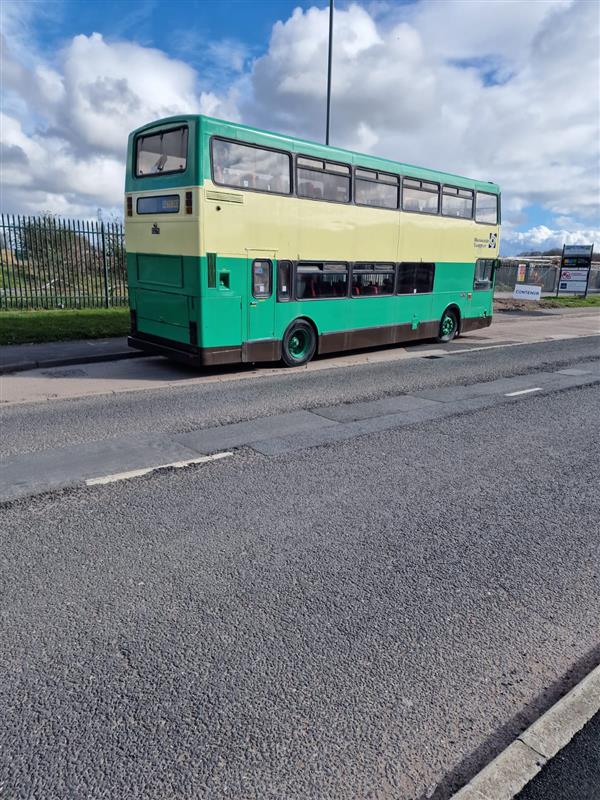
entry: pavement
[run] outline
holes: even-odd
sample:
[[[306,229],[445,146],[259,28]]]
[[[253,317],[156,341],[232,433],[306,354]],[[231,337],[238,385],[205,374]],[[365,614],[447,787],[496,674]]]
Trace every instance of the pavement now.
[[[3,345],[0,349],[0,374],[4,374],[35,369],[76,364],[84,364],[137,357],[143,354],[128,347],[126,337],[112,337],[104,339],[95,339],[60,342],[37,343],[13,345]]]
[[[281,370],[239,381],[237,374],[168,388],[8,404],[2,408],[2,447],[9,473],[38,483],[0,507],[2,612],[0,631],[0,783],[8,797],[177,799],[330,798],[354,800],[448,798],[600,661],[597,462],[600,443],[597,425],[599,344],[597,335],[497,347],[443,351],[442,355],[350,364],[347,369]],[[88,456],[101,456],[93,475],[104,478],[125,467],[160,466],[142,477],[89,485],[80,467]],[[63,470],[79,468],[75,481],[32,496],[52,474],[61,451]],[[186,455],[202,458],[215,450],[233,455],[177,469],[163,466]],[[46,474],[35,467],[48,458]]]

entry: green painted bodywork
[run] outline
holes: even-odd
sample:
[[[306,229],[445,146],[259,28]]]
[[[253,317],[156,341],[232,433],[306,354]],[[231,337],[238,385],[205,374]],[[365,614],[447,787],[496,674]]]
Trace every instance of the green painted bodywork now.
[[[207,286],[207,258],[183,258],[184,286],[169,287],[168,291],[156,291],[157,287],[138,280],[138,255],[128,254],[131,303],[137,314],[138,329],[142,332],[177,342],[189,343],[189,321],[197,324],[198,347],[209,348],[236,346],[247,340],[281,339],[290,322],[298,318],[307,318],[315,324],[318,334],[388,325],[409,324],[416,330],[424,322],[441,319],[444,311],[450,306],[457,306],[462,320],[492,315],[493,290],[473,290],[474,267],[472,263],[436,263],[433,294],[371,296],[278,302],[274,292],[270,298],[256,299],[251,296],[250,267],[246,260],[217,256],[217,276],[226,269],[229,274],[229,287],[217,284],[216,289]],[[273,285],[275,285],[276,262],[273,263]]]
[[[433,294],[357,297],[277,302],[275,289],[277,262],[273,259],[272,296],[265,299],[254,299],[251,293],[251,258],[216,255],[216,287],[209,286],[207,258],[201,249],[197,256],[188,256],[127,252],[127,263],[131,307],[136,313],[138,332],[185,345],[196,344],[200,348],[236,347],[247,341],[281,339],[291,320],[306,317],[315,325],[318,335],[344,330],[407,324],[416,331],[423,322],[440,320],[449,305],[458,308],[461,320],[492,316],[493,289],[474,290],[474,262],[436,262]],[[498,194],[500,189],[494,184],[470,179],[312,143],[200,116],[166,118],[134,131],[129,137],[126,188],[128,193],[203,185],[210,177],[209,139],[215,135],[283,148],[292,151],[388,171]],[[186,172],[161,176],[134,177],[134,145],[137,134],[186,122],[190,127],[190,145]],[[189,323],[195,323],[193,334]]]

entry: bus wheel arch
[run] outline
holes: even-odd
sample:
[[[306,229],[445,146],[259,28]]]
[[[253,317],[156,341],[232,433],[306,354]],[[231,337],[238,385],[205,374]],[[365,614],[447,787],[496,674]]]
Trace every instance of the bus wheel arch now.
[[[292,367],[305,365],[311,360],[317,351],[318,343],[318,332],[315,324],[310,318],[304,317],[298,317],[289,324],[284,333],[282,339],[281,348],[282,360],[286,366]]]
[[[461,315],[459,307],[453,303],[446,307],[441,317],[439,331],[437,338],[439,342],[448,342],[460,335],[461,327]]]

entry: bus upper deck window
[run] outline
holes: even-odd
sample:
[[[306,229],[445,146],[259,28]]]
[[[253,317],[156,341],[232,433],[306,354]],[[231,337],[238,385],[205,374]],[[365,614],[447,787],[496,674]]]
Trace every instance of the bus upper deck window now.
[[[150,175],[165,174],[185,171],[187,163],[188,127],[184,126],[178,128],[162,131],[138,137],[136,145],[136,176],[141,177]]]

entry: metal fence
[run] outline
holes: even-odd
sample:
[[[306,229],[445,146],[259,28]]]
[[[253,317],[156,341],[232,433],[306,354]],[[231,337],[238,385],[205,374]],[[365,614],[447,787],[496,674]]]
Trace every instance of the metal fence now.
[[[2,214],[0,218],[0,309],[71,308],[125,306],[128,302],[123,225],[117,223],[91,222],[56,218],[49,215],[34,217]]]
[[[542,294],[550,295],[555,294],[558,287],[560,268],[558,264],[548,265],[532,263],[521,261],[508,261],[503,260],[496,273],[496,281],[495,288],[496,292],[512,292],[516,286],[519,264],[525,263],[525,276],[521,283],[533,285],[542,287]],[[588,294],[600,293],[600,264],[593,264],[590,273],[588,288]]]

